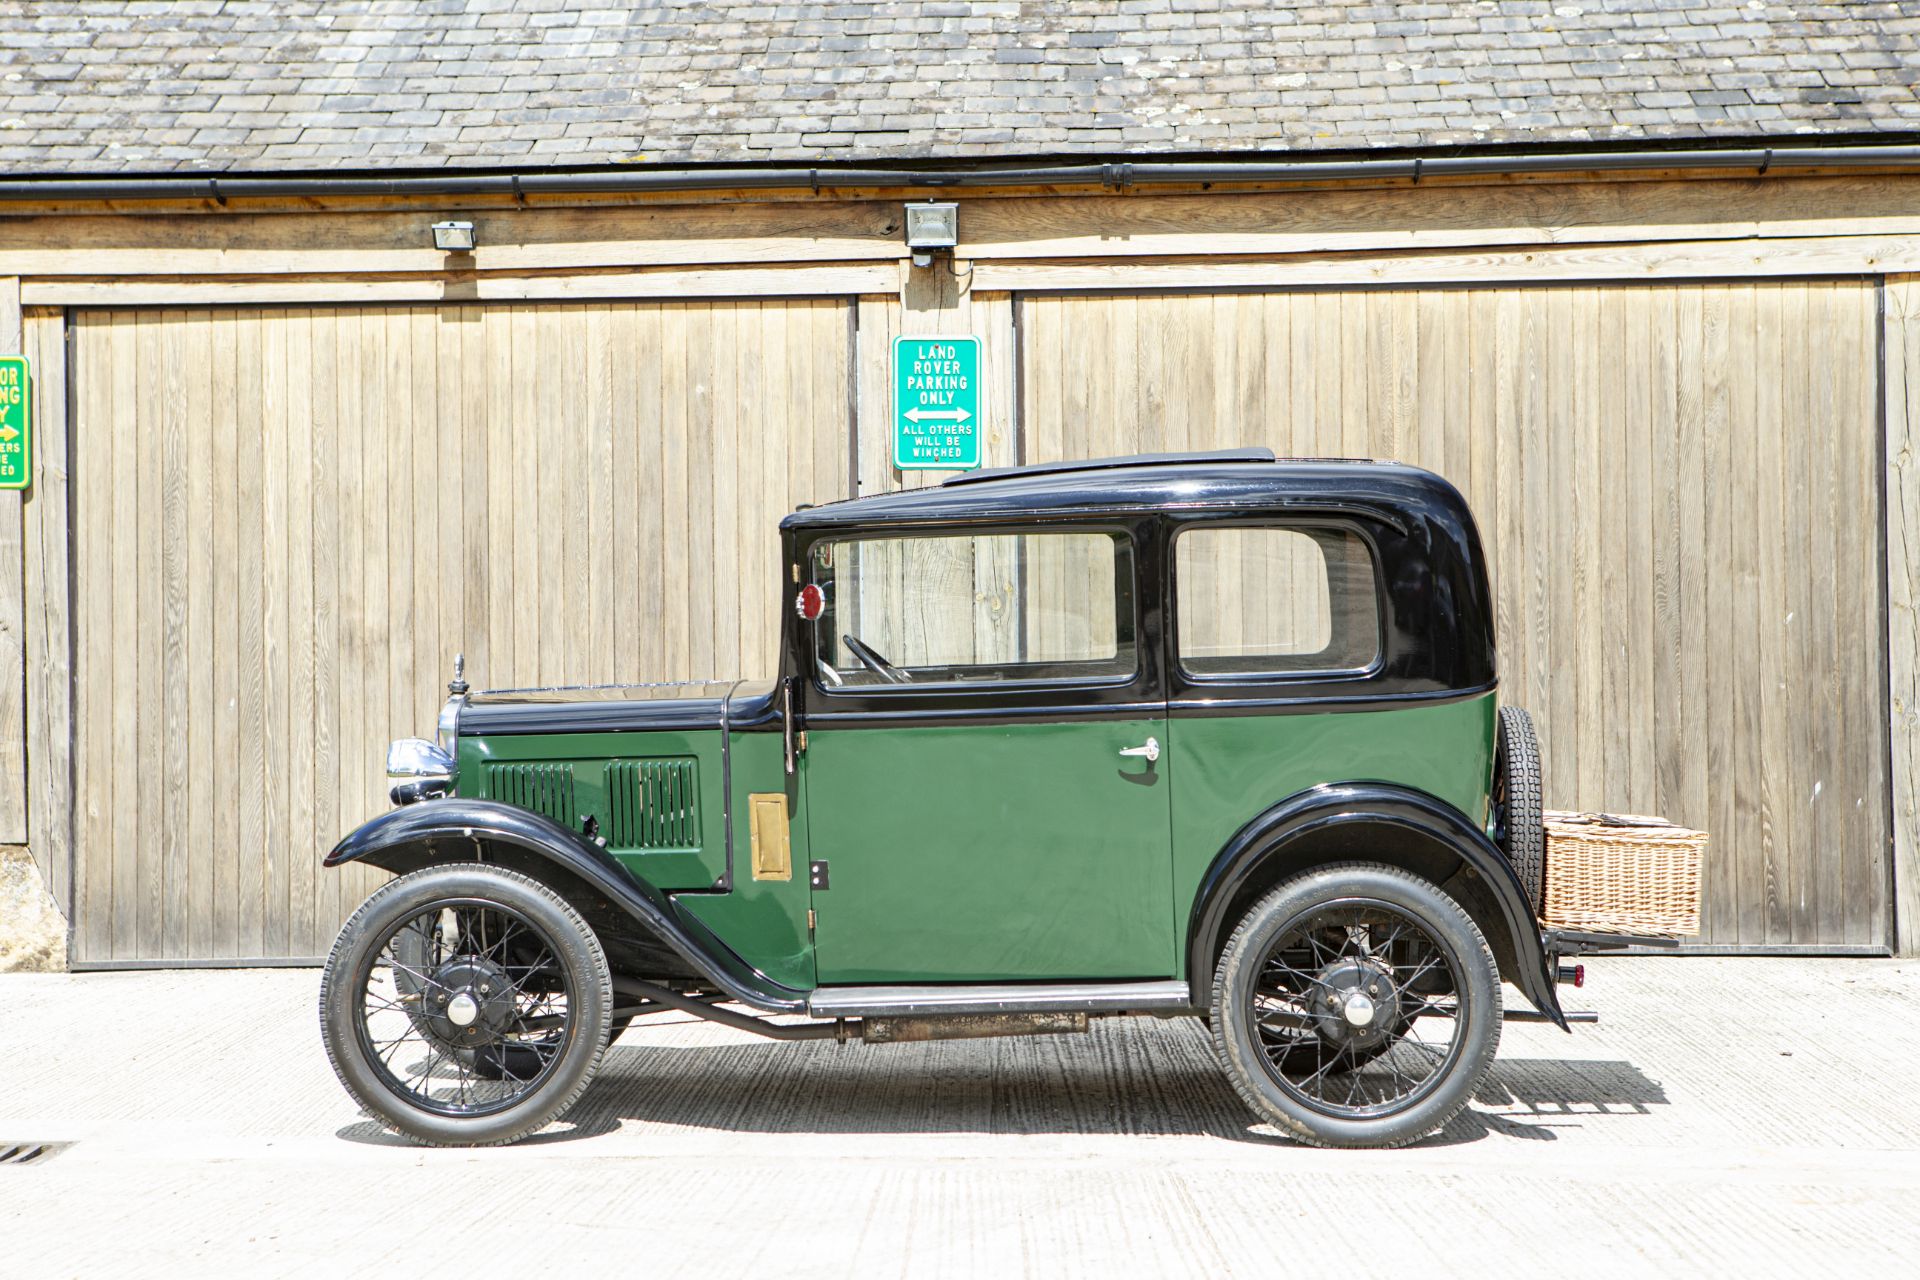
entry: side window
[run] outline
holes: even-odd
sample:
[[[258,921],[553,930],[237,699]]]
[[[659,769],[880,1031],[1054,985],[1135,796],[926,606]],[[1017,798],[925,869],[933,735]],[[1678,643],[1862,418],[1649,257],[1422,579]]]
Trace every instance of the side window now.
[[[809,576],[824,596],[814,628],[817,683],[826,689],[1021,683],[1125,681],[1137,672],[1131,545],[1125,535],[1100,532],[957,534],[839,540],[814,545]]]
[[[1177,644],[1182,671],[1195,678],[1250,677],[1361,670],[1373,665],[1380,653],[1378,599],[1373,561],[1364,539],[1349,530],[1316,526],[1198,527],[1180,531],[1175,541]]]

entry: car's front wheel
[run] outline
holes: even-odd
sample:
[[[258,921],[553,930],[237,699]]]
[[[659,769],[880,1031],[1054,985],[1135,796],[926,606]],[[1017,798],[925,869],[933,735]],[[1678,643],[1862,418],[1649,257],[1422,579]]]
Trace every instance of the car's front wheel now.
[[[324,1045],[341,1082],[368,1113],[396,1131],[435,1146],[507,1143],[540,1128],[564,1111],[587,1087],[609,1038],[612,995],[608,967],[598,939],[573,908],[555,892],[524,875],[477,864],[458,864],[419,871],[396,879],[376,892],[345,925],[326,963],[319,1002]]]
[[[1395,1147],[1434,1132],[1465,1107],[1496,1055],[1502,1015],[1498,970],[1480,930],[1458,904],[1429,881],[1386,865],[1352,864],[1317,869],[1278,886],[1250,908],[1229,940],[1216,970],[1211,1011],[1213,1039],[1235,1087],[1255,1113],[1309,1144],[1336,1147]]]

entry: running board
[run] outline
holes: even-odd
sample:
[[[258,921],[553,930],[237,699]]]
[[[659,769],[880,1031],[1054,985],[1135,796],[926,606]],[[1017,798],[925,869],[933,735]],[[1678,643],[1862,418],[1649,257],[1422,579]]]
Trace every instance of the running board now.
[[[934,1015],[1057,1012],[1111,1013],[1191,1010],[1191,993],[1184,980],[1146,982],[943,986],[858,986],[817,988],[808,999],[808,1013],[815,1018],[880,1017],[906,1017]]]

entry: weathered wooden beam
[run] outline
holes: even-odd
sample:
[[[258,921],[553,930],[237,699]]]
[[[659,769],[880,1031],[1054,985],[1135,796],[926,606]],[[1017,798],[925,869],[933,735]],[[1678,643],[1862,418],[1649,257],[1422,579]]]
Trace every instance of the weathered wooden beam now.
[[[1573,282],[1647,282],[1704,278],[1778,279],[1920,271],[1920,231],[1910,235],[1695,241],[1376,253],[1305,254],[1258,258],[1234,257],[1005,260],[974,263],[972,289],[983,292],[1151,290],[1467,284],[1503,286]],[[904,267],[891,261],[515,274],[511,273],[212,277],[77,277],[25,280],[20,287],[22,304],[38,306],[341,305],[695,298],[766,298],[869,295],[895,291]]]
[[[858,203],[497,211],[471,214],[477,247],[471,254],[447,254],[433,247],[431,212],[338,214],[239,214],[227,216],[95,216],[0,218],[0,270],[20,276],[253,275],[529,270],[616,266],[896,259],[904,254],[897,203]]]
[[[970,202],[961,207],[959,255],[973,259],[1307,253],[1457,248],[1479,245],[1614,243],[1641,241],[1901,234],[1920,230],[1913,201],[1920,177],[1879,177],[1715,182],[1596,183],[1552,186],[1499,185],[1192,196],[1133,195]]]
[[[359,275],[214,277],[67,277],[23,281],[21,289],[24,304],[50,306],[240,306],[290,304],[363,305],[391,303],[570,302],[622,299],[767,298],[845,296],[894,288],[899,269],[889,261],[868,263],[780,264],[752,267],[671,268],[518,275],[504,274]]]
[[[65,317],[63,311],[28,309],[24,313],[25,349],[32,360],[35,378],[33,480],[23,505],[25,656],[25,703],[27,718],[27,832],[48,891],[71,920],[72,748],[69,559]]]
[[[959,258],[974,260],[1383,252],[1521,245],[1625,244],[1643,241],[1754,240],[1920,234],[1920,176],[1881,175],[1784,179],[1506,184],[1173,195],[1145,194],[968,198],[961,210]],[[823,200],[475,210],[476,252],[452,257],[432,248],[430,226],[445,209],[332,212],[51,215],[0,217],[0,271],[19,276],[193,276],[537,270],[812,261],[897,261],[904,257],[899,199]]]
[[[1885,477],[1890,729],[1895,931],[1897,955],[1920,956],[1920,275],[1889,276],[1885,288]]]
[[[185,215],[228,217],[238,214],[389,212],[420,209],[441,218],[475,211],[548,209],[842,202],[905,202],[927,199],[930,190],[923,182],[904,186],[845,186],[834,183],[832,171],[820,172],[821,186],[782,188],[751,187],[617,191],[460,193],[300,194],[265,196],[235,193],[231,184],[221,187],[219,197],[9,200],[0,205],[0,216]],[[1676,165],[1670,168],[1554,170],[1494,174],[1438,172],[1426,167],[1417,179],[1410,173],[1223,182],[1218,179],[1128,184],[1123,193],[1134,199],[1144,195],[1297,194],[1320,191],[1442,190],[1452,188],[1708,182],[1752,183],[1754,170]],[[1104,196],[1120,191],[1111,181],[1055,182],[1000,186],[966,186],[963,194],[969,200]],[[1896,164],[1864,166],[1856,159],[1844,165],[1789,165],[1777,154],[1766,176],[1769,181],[1910,176],[1912,169]]]
[[[1446,251],[1319,253],[1263,258],[1232,257],[1072,259],[979,262],[975,288],[1014,291],[1209,290],[1248,288],[1470,284],[1502,286],[1572,282],[1647,282],[1704,278],[1794,278],[1920,270],[1920,234],[1782,239],[1703,240]]]

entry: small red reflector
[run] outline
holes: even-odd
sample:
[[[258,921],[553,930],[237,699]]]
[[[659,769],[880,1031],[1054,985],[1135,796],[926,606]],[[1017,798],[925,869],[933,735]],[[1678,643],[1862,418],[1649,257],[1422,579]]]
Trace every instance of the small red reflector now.
[[[799,591],[796,600],[796,609],[799,616],[808,621],[817,620],[824,608],[824,594],[817,584],[808,584]]]
[[[1576,989],[1584,987],[1585,973],[1585,968],[1583,964],[1573,966],[1573,985]]]

